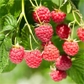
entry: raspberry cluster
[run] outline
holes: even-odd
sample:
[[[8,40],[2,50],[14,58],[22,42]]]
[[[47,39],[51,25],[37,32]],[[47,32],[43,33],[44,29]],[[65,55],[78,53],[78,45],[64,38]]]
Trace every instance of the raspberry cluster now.
[[[69,70],[71,68],[72,64],[72,60],[71,58],[75,56],[78,52],[79,50],[79,46],[76,40],[71,39],[70,37],[72,33],[70,26],[69,26],[65,23],[63,23],[63,22],[66,17],[66,13],[62,12],[64,11],[58,10],[56,9],[51,11],[50,13],[50,11],[47,7],[43,6],[38,6],[40,7],[36,7],[33,13],[33,18],[36,23],[40,25],[34,29],[35,33],[35,34],[39,40],[40,40],[42,44],[41,47],[42,45],[42,50],[39,49],[35,50],[24,50],[24,48],[22,46],[18,45],[19,46],[15,45],[13,46],[10,51],[9,54],[10,61],[16,64],[21,63],[23,59],[24,59],[26,63],[29,66],[27,67],[34,68],[38,68],[40,66],[43,59],[49,62],[54,62],[55,69],[51,70],[50,75],[51,79],[57,82],[63,80],[61,79],[65,79],[67,76],[66,70]],[[54,45],[55,44],[51,41],[54,34],[55,35],[57,35],[59,39],[60,38],[61,41],[62,39],[64,43],[63,43],[62,47],[65,54],[61,54],[58,48]],[[84,42],[84,28],[80,27],[82,28],[78,28],[77,33],[78,36],[80,40]],[[55,31],[56,29],[55,34],[54,33],[54,31],[52,25],[50,24],[50,20],[54,21],[54,25],[55,24],[57,25]]]
[[[33,13],[33,18],[35,22],[40,24],[38,28],[37,26],[35,29],[35,34],[37,37],[42,43],[43,50],[42,52],[42,56],[44,60],[51,62],[51,61],[55,62],[55,64],[56,70],[52,70],[50,73],[50,77],[55,81],[59,81],[67,77],[67,75],[66,70],[70,69],[72,65],[72,62],[70,57],[73,56],[74,56],[78,53],[79,49],[78,43],[72,39],[69,38],[69,37],[71,34],[71,29],[67,24],[63,23],[63,22],[66,17],[66,13],[63,12],[63,11],[56,9],[55,9],[50,12],[48,8],[43,6],[39,6],[41,7],[36,8],[34,12]],[[62,46],[64,51],[67,54],[63,55],[60,55],[60,51],[59,50],[53,43],[54,42],[51,42],[54,32],[54,31],[50,23],[48,22],[50,22],[50,18],[51,18],[53,22],[57,24],[56,29],[56,35],[62,40],[64,40],[64,42]],[[79,33],[84,31],[80,29],[78,31],[78,35],[81,39],[82,40],[83,40],[82,36],[83,36],[83,32],[82,35],[80,35],[81,34]]]

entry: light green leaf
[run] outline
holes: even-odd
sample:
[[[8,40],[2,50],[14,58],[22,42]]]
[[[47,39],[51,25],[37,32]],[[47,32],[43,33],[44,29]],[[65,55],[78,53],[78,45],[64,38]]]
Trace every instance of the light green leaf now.
[[[70,3],[68,4],[67,5],[67,13],[70,13],[71,9],[72,8]]]

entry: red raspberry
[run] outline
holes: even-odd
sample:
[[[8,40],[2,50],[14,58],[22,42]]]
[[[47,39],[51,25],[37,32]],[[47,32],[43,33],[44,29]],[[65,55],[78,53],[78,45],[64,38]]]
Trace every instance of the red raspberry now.
[[[80,40],[84,42],[84,29],[83,28],[78,28],[77,33],[77,34]]]
[[[59,56],[59,50],[52,44],[48,44],[48,45],[44,47],[44,50],[42,54],[43,58],[48,61],[55,61]]]
[[[38,68],[40,65],[42,61],[42,56],[40,51],[38,50],[32,50],[34,51],[26,52],[25,53],[24,58],[26,62],[27,65],[31,68]]]
[[[58,82],[66,78],[67,76],[66,72],[64,71],[56,70],[58,71],[54,71],[50,72],[50,76],[52,79],[53,80],[56,82]]]
[[[69,69],[72,65],[72,62],[69,56],[65,55],[60,56],[58,59],[57,57],[56,64],[57,69],[61,70],[65,70],[64,71]]]
[[[51,15],[50,11],[47,7],[41,6],[37,7],[36,7],[34,12],[33,13],[33,18],[35,22],[40,23],[39,20],[39,18],[41,22],[49,23],[48,22],[50,21],[50,17]],[[38,15],[38,16],[37,17],[37,15]]]
[[[24,57],[24,48],[23,47],[18,45],[19,46],[15,45],[11,48],[11,49],[9,53],[9,55],[10,61],[16,64],[20,63],[20,61],[21,63]]]
[[[61,39],[65,39],[68,38],[68,37],[70,33],[70,27],[69,29],[68,25],[64,24],[59,24],[56,28],[56,33]]]
[[[59,23],[63,21],[65,19],[66,15],[65,13],[59,10],[53,10],[51,13],[51,17],[54,22]]]
[[[66,54],[73,56],[77,54],[79,50],[79,46],[77,42],[73,41],[65,41],[63,45],[63,50],[64,50]]]
[[[52,39],[53,31],[52,26],[48,24],[45,24],[40,26],[36,28],[35,29],[35,33],[38,38],[39,39],[43,42],[47,42],[50,41],[51,37]]]

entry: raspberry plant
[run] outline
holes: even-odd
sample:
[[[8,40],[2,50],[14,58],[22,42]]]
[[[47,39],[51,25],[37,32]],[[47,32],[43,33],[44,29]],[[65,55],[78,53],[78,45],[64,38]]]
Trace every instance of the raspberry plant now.
[[[1,0],[0,3],[0,11],[1,9],[0,16],[0,73],[8,72],[12,70],[16,67],[16,64],[21,63],[24,59],[29,68],[37,68],[37,70],[41,70],[40,71],[46,68],[45,66],[45,62],[46,62],[48,69],[50,65],[50,78],[56,82],[60,81],[68,76],[69,76],[78,84],[83,84],[84,82],[84,57],[84,24],[83,17],[81,13],[77,8],[73,2],[75,2],[75,0],[49,0],[51,1],[39,0]],[[61,57],[64,56],[66,57]],[[21,6],[20,4],[21,2]]]

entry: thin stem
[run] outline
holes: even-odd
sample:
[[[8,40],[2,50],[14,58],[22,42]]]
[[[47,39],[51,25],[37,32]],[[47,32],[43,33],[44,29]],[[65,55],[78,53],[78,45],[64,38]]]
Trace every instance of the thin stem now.
[[[80,19],[84,18],[82,16],[78,11],[74,11],[80,18]]]
[[[22,4],[21,2],[22,6],[22,14],[24,14],[24,0],[22,0]]]
[[[36,40],[33,34],[29,24],[26,18],[25,14],[24,13],[24,18],[28,27],[29,31],[33,38],[36,43],[39,44]]]
[[[71,24],[75,23],[75,20],[71,22],[68,24],[68,25],[70,28]]]
[[[73,40],[74,31],[74,27],[75,23],[73,23],[73,25],[71,35],[71,39]]]
[[[77,10],[76,6],[75,6],[71,0],[66,0],[72,5],[73,9]]]
[[[24,8],[25,10],[24,1],[25,0],[22,0],[22,11],[19,18],[17,22],[19,23],[20,20],[21,22],[22,17],[23,17],[28,27],[29,31],[32,36],[32,37],[37,44],[39,44],[36,40],[33,34],[29,24],[26,17],[25,12]],[[31,5],[34,5],[31,0],[29,1],[33,4]]]
[[[32,6],[35,7],[37,7],[33,4],[32,0],[29,0]]]
[[[84,27],[84,23],[82,15],[78,12],[80,11],[73,11],[79,16],[80,20],[80,22],[81,24],[79,25]]]
[[[38,6],[37,0],[34,0],[37,6]]]
[[[81,25],[77,20],[75,16],[74,11],[72,11],[74,19],[79,26],[81,26]]]
[[[22,18],[24,14],[24,0],[22,0],[22,4],[21,2],[22,6],[22,11],[18,19],[17,23],[19,24],[20,23]]]
[[[22,13],[21,13],[17,21],[17,25],[18,24],[21,22],[23,15]]]
[[[67,1],[68,0],[63,0],[65,1],[61,4],[60,0],[59,1],[59,9],[64,6],[64,5]]]
[[[31,35],[29,35],[30,42],[30,46],[31,50],[33,50],[32,46]]]
[[[79,16],[80,20],[82,23],[81,25],[76,19],[77,24],[80,26],[84,26],[83,24],[84,24],[83,18],[80,12],[76,7],[71,0],[67,0],[72,6],[75,11],[74,12]]]
[[[42,24],[40,18],[38,16],[37,12],[35,12],[37,17],[40,24]],[[29,0],[33,7],[35,7],[35,6],[31,0]],[[34,0],[37,6],[38,6],[38,4],[36,0]]]
[[[32,37],[37,44],[39,44],[36,40],[33,34],[29,24],[26,17],[24,10],[25,9],[24,6],[24,0],[22,0],[22,11],[24,19],[28,27],[29,31],[32,36]]]
[[[38,12],[35,12],[37,17],[40,24],[42,24],[42,23],[37,13]]]

